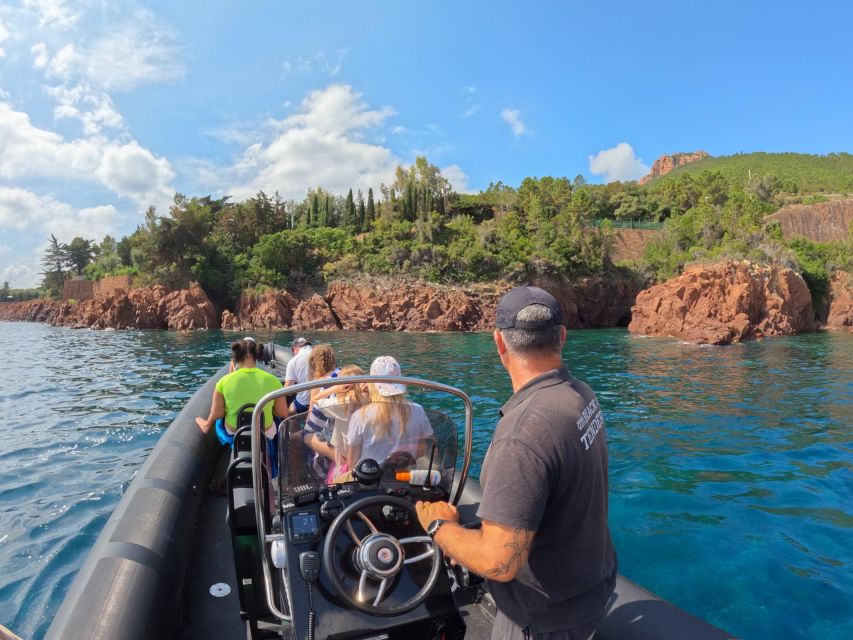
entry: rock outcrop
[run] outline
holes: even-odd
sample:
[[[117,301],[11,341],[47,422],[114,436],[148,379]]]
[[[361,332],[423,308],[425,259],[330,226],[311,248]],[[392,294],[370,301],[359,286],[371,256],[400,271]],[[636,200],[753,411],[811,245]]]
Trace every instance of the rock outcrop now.
[[[784,238],[790,238],[802,236],[821,243],[847,239],[853,221],[853,198],[837,199],[810,205],[786,205],[764,219],[765,222],[778,221]]]
[[[708,153],[702,150],[689,153],[677,153],[669,155],[664,155],[655,160],[649,174],[639,180],[639,184],[645,184],[654,179],[666,175],[678,167],[698,161],[710,157]]]
[[[156,329],[189,330],[219,328],[218,318],[214,307],[201,287],[194,285],[185,290],[171,291],[160,284],[126,291],[119,290],[112,294],[98,296],[74,304],[43,300],[0,305],[0,320],[40,321],[52,324],[77,328]]]
[[[5,321],[20,321],[52,323],[59,313],[61,308],[68,305],[57,301],[41,299],[28,300],[30,301],[5,303],[0,304],[0,320]]]
[[[827,327],[833,329],[845,329],[853,332],[853,278],[848,272],[837,271],[832,274],[830,282],[830,294],[829,309],[826,322]]]
[[[228,310],[223,312],[221,326],[226,329],[248,331],[258,328],[309,330],[410,331],[478,331],[492,328],[496,306],[502,294],[513,285],[505,282],[458,287],[440,285],[409,279],[388,277],[352,279],[332,282],[321,296],[317,291],[290,292],[284,291],[242,296],[235,314]],[[573,328],[609,327],[627,324],[631,307],[641,286],[633,280],[597,277],[573,282],[560,279],[537,279],[532,283],[551,291],[563,306],[568,325]]]
[[[810,293],[803,279],[795,272],[785,267],[760,265],[744,261],[732,261],[723,263],[690,266],[679,276],[640,293],[633,308],[629,331],[637,334],[675,337],[694,343],[719,345],[777,335],[787,335],[814,330],[815,325]]]

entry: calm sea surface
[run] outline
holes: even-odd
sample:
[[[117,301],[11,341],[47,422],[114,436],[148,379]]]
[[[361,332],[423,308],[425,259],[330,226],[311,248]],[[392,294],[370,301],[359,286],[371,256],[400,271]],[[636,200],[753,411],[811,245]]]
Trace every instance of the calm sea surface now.
[[[668,340],[638,339],[621,330],[571,332],[565,356],[573,373],[593,386],[605,411],[610,449],[611,523],[623,574],[693,613],[745,638],[851,638],[853,629],[853,335],[822,333],[724,348],[699,348]],[[83,332],[29,323],[0,323],[0,621],[26,638],[41,638],[97,535],[158,438],[197,387],[227,360],[230,333]],[[470,394],[476,406],[476,476],[500,406],[511,392],[487,334],[397,334],[337,333],[321,336],[336,345],[340,362],[367,365],[375,354],[395,354],[408,374],[454,384]],[[284,331],[258,337],[286,343],[293,335]]]

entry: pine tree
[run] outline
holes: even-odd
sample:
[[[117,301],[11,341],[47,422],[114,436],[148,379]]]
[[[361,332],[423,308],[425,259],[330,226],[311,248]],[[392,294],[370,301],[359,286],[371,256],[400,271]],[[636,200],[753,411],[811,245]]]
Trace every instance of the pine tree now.
[[[65,253],[64,246],[60,244],[53,234],[50,235],[50,243],[41,262],[42,266],[45,267],[43,283],[43,287],[55,295],[61,294],[65,279],[65,275],[63,269],[65,262]]]

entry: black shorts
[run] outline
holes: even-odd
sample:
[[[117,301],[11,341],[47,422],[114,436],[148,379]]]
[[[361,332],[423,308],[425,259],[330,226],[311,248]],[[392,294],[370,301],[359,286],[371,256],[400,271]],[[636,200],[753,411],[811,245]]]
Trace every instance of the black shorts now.
[[[599,621],[573,628],[543,633],[535,633],[526,628],[520,627],[498,610],[491,633],[491,640],[592,640],[596,632]]]

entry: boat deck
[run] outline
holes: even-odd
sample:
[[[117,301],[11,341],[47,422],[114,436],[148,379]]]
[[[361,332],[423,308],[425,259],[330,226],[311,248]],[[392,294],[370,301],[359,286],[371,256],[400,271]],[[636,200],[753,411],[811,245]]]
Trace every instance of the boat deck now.
[[[180,635],[181,640],[228,640],[248,637],[246,625],[241,619],[230,534],[226,521],[227,499],[206,491],[185,583],[183,625]],[[687,637],[696,640],[723,640],[732,636],[658,598],[649,592],[619,576],[605,619],[596,635],[596,640],[680,640]],[[467,626],[466,640],[486,640],[490,638],[495,609],[491,596],[484,592],[479,602],[464,601],[463,591],[456,591],[457,603]],[[458,507],[463,522],[473,518],[480,498],[475,494],[466,494]],[[226,597],[214,597],[210,592],[210,586],[223,582],[232,589]],[[281,637],[271,626],[270,638]]]
[[[186,582],[184,626],[180,636],[181,640],[201,640],[238,639],[247,637],[246,624],[241,620],[230,534],[226,521],[227,499],[223,496],[217,496],[208,492],[203,505],[191,561]],[[490,598],[487,594],[480,603],[458,601],[467,626],[466,639],[485,640],[489,638],[494,615],[494,608]],[[224,597],[216,597],[210,594],[210,587],[218,583],[226,583],[232,591]]]

